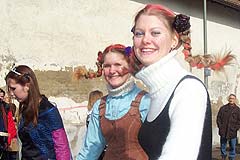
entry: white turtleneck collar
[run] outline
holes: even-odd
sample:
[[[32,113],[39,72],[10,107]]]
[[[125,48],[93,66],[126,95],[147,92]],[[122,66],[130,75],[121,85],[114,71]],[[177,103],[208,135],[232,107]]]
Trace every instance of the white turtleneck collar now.
[[[112,88],[108,83],[107,85],[108,95],[115,97],[122,95],[126,93],[127,93],[132,90],[135,84],[135,83],[134,79],[131,75],[128,80],[121,86],[117,88]]]
[[[179,63],[177,61],[174,56],[175,56],[177,52],[178,51],[174,50],[164,57],[155,63],[143,68],[143,69],[139,71],[136,75],[137,78],[143,81],[143,82],[149,89],[149,93],[152,94],[159,90],[160,90],[170,84],[177,84],[177,83],[183,76],[187,74],[187,71],[181,67]]]
[[[166,104],[172,93],[177,84],[180,80],[181,78],[190,73],[180,66],[180,65],[177,61],[174,56],[176,55],[176,51],[173,51],[161,59],[157,62],[146,67],[145,67],[136,74],[136,77],[141,80],[142,80],[144,84],[148,87],[151,98],[151,104],[147,118],[148,121],[153,121],[162,110]]]

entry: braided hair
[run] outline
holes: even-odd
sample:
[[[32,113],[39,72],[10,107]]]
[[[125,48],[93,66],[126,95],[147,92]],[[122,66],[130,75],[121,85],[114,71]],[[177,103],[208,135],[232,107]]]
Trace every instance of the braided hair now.
[[[199,55],[193,56],[191,52],[192,46],[191,47],[190,29],[191,25],[190,24],[190,17],[186,15],[182,14],[176,14],[171,10],[164,6],[157,4],[148,4],[136,14],[134,21],[134,25],[131,31],[132,32],[134,33],[136,23],[140,16],[144,14],[145,15],[153,15],[165,19],[164,23],[170,30],[173,34],[176,34],[179,40],[178,45],[171,49],[172,50],[177,49],[181,47],[182,46],[183,47],[182,52],[184,55],[185,60],[188,62],[191,67],[204,68],[209,68],[216,71],[222,70],[224,66],[225,65],[229,64],[234,58],[235,60],[235,56],[230,53],[232,52],[227,52],[225,55],[221,56],[217,56],[209,54],[203,55]],[[142,67],[143,66],[140,61],[139,61],[135,55],[132,56],[132,60],[133,62],[132,65],[134,70],[133,72],[134,74],[138,72]]]
[[[128,63],[130,63],[130,58],[129,58],[132,54],[132,49],[131,47],[127,47],[121,44],[112,44],[105,48],[103,52],[102,51],[98,51],[98,53],[97,62],[95,63],[97,67],[97,71],[95,71],[91,69],[86,69],[86,68],[81,66],[74,69],[74,77],[77,79],[85,78],[86,79],[91,79],[95,78],[100,77],[102,76],[103,66],[105,56],[110,52],[115,52],[123,54]]]

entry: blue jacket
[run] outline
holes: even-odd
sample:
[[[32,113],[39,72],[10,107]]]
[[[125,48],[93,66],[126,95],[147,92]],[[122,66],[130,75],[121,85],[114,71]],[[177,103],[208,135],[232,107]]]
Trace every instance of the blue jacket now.
[[[71,155],[69,146],[65,130],[63,124],[62,119],[57,108],[52,104],[48,100],[44,95],[40,103],[39,110],[38,122],[35,127],[31,122],[28,126],[24,126],[24,115],[22,118],[19,125],[19,136],[22,142],[22,158],[25,159],[31,158],[47,160],[48,159],[54,160],[56,159],[67,160],[71,160]]]

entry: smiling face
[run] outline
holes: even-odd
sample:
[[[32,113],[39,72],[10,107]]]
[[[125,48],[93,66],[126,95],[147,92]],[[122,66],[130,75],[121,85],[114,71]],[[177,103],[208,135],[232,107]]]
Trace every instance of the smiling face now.
[[[19,102],[24,102],[28,97],[28,92],[29,88],[28,88],[27,84],[24,86],[21,85],[17,83],[16,82],[14,79],[9,78],[7,81],[7,85],[8,87],[9,93],[12,97],[17,98],[15,99]]]
[[[103,71],[105,79],[109,85],[113,88],[117,88],[124,84],[127,80],[129,78],[130,74],[128,71],[129,67],[128,63],[123,54],[115,52],[110,52],[105,55],[104,60],[103,67]]]
[[[134,46],[134,50],[136,55],[139,60],[143,65],[147,66],[156,62],[166,55],[170,52],[171,48],[175,48],[178,43],[178,39],[176,34],[172,33],[170,29],[166,24],[163,18],[159,17],[160,16],[141,14],[143,15],[140,15],[136,22],[134,32],[133,42]]]

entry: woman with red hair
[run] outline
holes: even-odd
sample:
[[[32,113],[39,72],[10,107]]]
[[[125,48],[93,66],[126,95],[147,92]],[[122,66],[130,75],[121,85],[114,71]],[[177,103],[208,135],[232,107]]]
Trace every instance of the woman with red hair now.
[[[190,31],[190,17],[182,14],[176,14],[169,9],[161,5],[155,4],[149,4],[137,13],[132,30],[133,34],[133,46],[134,54],[132,57],[134,61],[133,65],[135,77],[139,79],[149,88],[149,92],[151,99],[151,103],[147,117],[139,132],[139,142],[148,155],[150,160],[211,160],[212,141],[211,110],[210,102],[208,93],[203,83],[199,79],[183,68],[175,58],[178,48],[183,45],[183,52],[186,60],[193,67],[195,66],[199,68],[212,66],[216,63],[214,61],[206,62],[206,57],[202,57],[200,61],[191,55],[191,49],[189,33]]]
[[[125,160],[130,159],[147,160],[148,158],[146,154],[138,143],[138,132],[140,127],[146,116],[148,109],[150,100],[147,94],[139,88],[137,87],[133,78],[129,72],[129,57],[131,50],[131,48],[118,44],[108,46],[103,52],[98,52],[98,60],[97,64],[98,68],[98,72],[90,74],[85,74],[93,77],[97,77],[103,74],[107,84],[108,95],[105,96],[96,102],[93,107],[84,143],[77,157],[78,160],[97,160],[107,144],[107,148],[103,159],[108,160]]]

